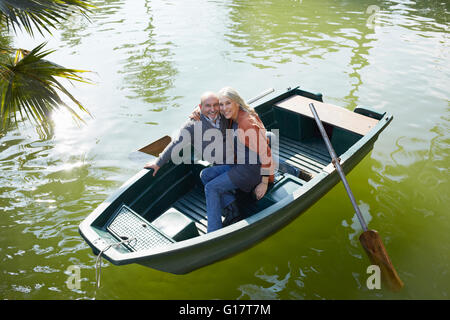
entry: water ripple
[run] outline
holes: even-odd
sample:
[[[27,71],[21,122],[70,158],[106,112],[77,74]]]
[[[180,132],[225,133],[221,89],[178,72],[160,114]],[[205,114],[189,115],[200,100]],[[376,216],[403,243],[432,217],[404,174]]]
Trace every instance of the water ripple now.
[[[261,267],[255,274],[256,277],[271,285],[268,288],[262,285],[260,286],[253,284],[242,285],[238,288],[241,292],[241,296],[237,298],[239,299],[248,298],[252,300],[270,300],[279,299],[279,293],[285,289],[289,280],[291,277],[291,272],[288,272],[282,279],[278,274],[268,275]],[[278,271],[276,267],[276,271]]]

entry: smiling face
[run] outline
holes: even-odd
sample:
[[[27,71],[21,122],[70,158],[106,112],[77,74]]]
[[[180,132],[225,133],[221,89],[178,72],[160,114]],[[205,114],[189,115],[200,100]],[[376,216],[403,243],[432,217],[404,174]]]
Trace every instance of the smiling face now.
[[[239,104],[227,97],[223,96],[222,95],[219,99],[220,111],[224,116],[227,119],[231,119],[236,120],[238,115],[239,109]]]
[[[208,94],[203,97],[202,98],[200,106],[201,113],[207,117],[212,120],[216,119],[218,115],[220,110],[219,105],[219,100],[216,95],[212,94]]]

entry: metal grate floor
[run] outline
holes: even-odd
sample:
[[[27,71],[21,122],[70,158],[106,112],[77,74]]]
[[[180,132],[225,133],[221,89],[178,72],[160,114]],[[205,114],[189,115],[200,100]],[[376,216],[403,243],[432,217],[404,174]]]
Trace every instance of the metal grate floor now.
[[[163,234],[131,209],[124,204],[117,212],[111,223],[107,227],[108,230],[120,240],[135,239],[126,244],[127,247],[134,251],[138,251],[169,245],[174,242],[173,240]]]

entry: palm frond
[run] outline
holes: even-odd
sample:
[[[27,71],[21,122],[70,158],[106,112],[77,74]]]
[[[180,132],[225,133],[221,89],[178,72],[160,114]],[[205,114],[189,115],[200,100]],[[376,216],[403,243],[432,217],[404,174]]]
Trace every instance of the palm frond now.
[[[0,120],[3,128],[7,128],[14,124],[17,125],[18,121],[17,116],[19,113],[21,119],[27,119],[31,121],[36,125],[41,127],[46,131],[51,129],[52,125],[50,120],[52,112],[56,110],[64,109],[70,112],[73,118],[78,124],[84,122],[80,115],[71,107],[63,101],[64,97],[72,102],[77,106],[79,110],[91,116],[89,112],[58,80],[58,78],[67,80],[70,82],[75,81],[79,82],[90,83],[90,81],[79,75],[89,71],[72,69],[66,68],[45,59],[44,58],[54,51],[50,50],[43,50],[46,43],[42,43],[31,51],[21,50],[17,50],[15,56],[10,56],[9,63],[0,63]]]
[[[88,18],[87,14],[93,6],[86,1],[76,0],[0,0],[0,23],[4,23],[9,28],[11,27],[16,32],[16,28],[24,30],[31,35],[34,35],[33,29],[36,28],[39,33],[44,35],[44,31],[51,34],[51,29],[56,28],[56,25],[60,23],[73,13],[79,13]]]

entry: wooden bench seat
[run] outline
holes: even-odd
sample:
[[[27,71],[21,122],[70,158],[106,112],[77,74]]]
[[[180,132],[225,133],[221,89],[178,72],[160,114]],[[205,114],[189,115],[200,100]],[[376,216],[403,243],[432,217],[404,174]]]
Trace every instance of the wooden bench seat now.
[[[378,122],[378,120],[365,116],[331,104],[325,103],[298,95],[294,95],[277,103],[275,106],[284,109],[301,114],[313,119],[313,115],[308,104],[313,103],[321,121],[328,124],[359,134],[363,136],[369,132]]]

